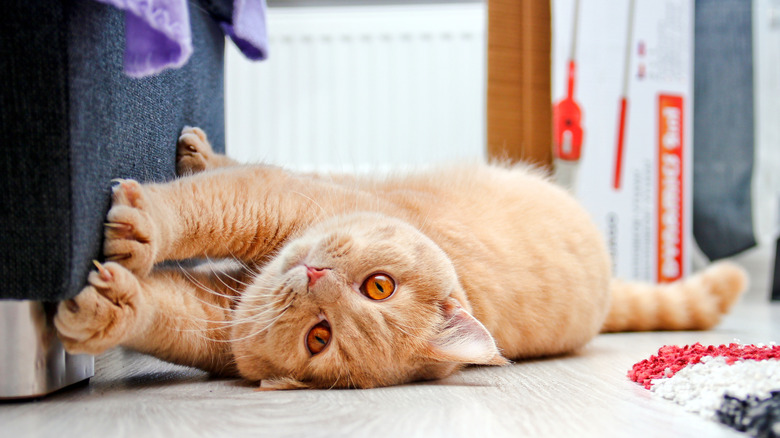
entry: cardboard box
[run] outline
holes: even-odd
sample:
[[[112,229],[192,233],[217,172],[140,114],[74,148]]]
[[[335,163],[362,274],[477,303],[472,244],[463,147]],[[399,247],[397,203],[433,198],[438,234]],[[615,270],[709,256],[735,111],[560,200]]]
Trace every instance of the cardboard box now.
[[[554,0],[552,4],[553,32],[553,137],[556,174],[564,184],[569,184],[603,231],[612,256],[614,275],[621,278],[660,282],[674,281],[687,274],[690,268],[689,253],[692,241],[691,222],[692,124],[694,2],[690,0]]]

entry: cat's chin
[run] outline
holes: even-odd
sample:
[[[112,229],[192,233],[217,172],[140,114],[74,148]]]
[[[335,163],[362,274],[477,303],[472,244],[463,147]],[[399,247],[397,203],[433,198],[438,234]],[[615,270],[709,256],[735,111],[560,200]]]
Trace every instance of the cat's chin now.
[[[276,378],[272,379],[265,379],[260,381],[257,391],[291,390],[300,389],[310,389],[311,387],[305,383],[291,378]]]
[[[390,386],[423,381],[439,380],[448,377],[464,366],[463,364],[451,363],[436,363],[426,365],[415,373],[395,382],[383,382],[379,384],[368,384],[364,383],[358,387],[348,387],[351,389],[367,389],[379,386]],[[258,391],[294,390],[303,389],[345,389],[336,382],[329,384],[323,381],[319,384],[304,382],[288,377],[274,378],[263,379],[259,381]]]
[[[271,374],[265,369],[266,367],[262,365],[263,362],[259,360],[252,360],[246,359],[244,360],[236,360],[236,367],[240,376],[245,379],[251,382],[260,382],[268,378]]]
[[[465,366],[464,364],[448,362],[443,362],[439,363],[434,363],[426,365],[419,371],[416,379],[414,380],[423,381],[438,380],[446,378]]]

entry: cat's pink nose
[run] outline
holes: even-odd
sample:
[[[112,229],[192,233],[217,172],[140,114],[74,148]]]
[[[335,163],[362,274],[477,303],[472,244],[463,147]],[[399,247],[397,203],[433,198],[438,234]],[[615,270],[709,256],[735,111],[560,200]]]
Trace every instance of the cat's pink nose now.
[[[311,266],[306,266],[307,270],[307,275],[309,279],[309,287],[311,287],[321,278],[326,274],[326,269],[322,269],[310,267]]]

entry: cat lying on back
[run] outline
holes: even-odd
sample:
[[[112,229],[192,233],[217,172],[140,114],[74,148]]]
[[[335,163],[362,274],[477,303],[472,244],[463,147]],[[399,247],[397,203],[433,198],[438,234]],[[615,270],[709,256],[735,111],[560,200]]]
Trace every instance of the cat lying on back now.
[[[270,388],[376,387],[444,377],[467,364],[504,365],[510,360],[561,354],[581,347],[601,331],[711,328],[747,286],[744,271],[731,264],[717,264],[685,281],[663,286],[619,282],[611,278],[609,258],[600,234],[584,210],[570,195],[530,168],[480,165],[451,167],[395,178],[331,177],[294,174],[275,167],[241,165],[213,152],[200,128],[185,128],[178,144],[177,170],[184,177],[165,184],[143,184],[124,179],[115,188],[105,230],[105,264],[97,263],[80,295],[60,304],[54,323],[68,352],[98,354],[119,344],[179,364],[194,366],[219,375],[241,376]],[[242,264],[231,271],[155,267],[155,263],[194,257],[235,258]]]

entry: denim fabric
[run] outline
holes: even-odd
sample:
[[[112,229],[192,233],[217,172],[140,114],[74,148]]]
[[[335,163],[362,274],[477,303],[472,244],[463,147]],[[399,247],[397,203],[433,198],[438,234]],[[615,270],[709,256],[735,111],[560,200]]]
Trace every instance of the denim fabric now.
[[[755,245],[751,206],[751,185],[754,151],[752,37],[751,2],[742,0],[697,0],[695,4],[695,61],[694,116],[693,231],[698,245],[710,259],[718,259],[738,253]]]
[[[772,293],[771,298],[775,301],[780,301],[780,239],[778,239],[776,243],[776,251],[775,258],[773,279],[772,288]]]
[[[70,0],[61,2],[14,0],[4,4],[4,11],[19,14],[10,20],[17,29],[3,24],[0,34],[3,84],[13,84],[13,90],[3,91],[0,112],[4,133],[12,129],[13,135],[3,141],[2,209],[0,226],[4,231],[0,238],[0,298],[54,301],[72,297],[82,288],[93,259],[100,259],[103,222],[110,203],[111,178],[132,178],[144,181],[164,181],[174,177],[176,140],[183,125],[203,126],[217,150],[224,151],[223,35],[216,23],[199,6],[190,4],[194,52],[186,66],[144,79],[132,79],[123,74],[123,13],[109,6],[89,1]],[[7,111],[6,99],[12,104]]]
[[[70,206],[67,102],[68,95],[67,76],[64,72],[67,62],[67,39],[64,25],[66,8],[61,2],[11,0],[3,3],[3,17],[0,26],[0,129],[3,135],[0,145],[2,167],[0,173],[0,277],[0,297],[48,296],[62,290],[68,278],[65,257],[70,249]]]

